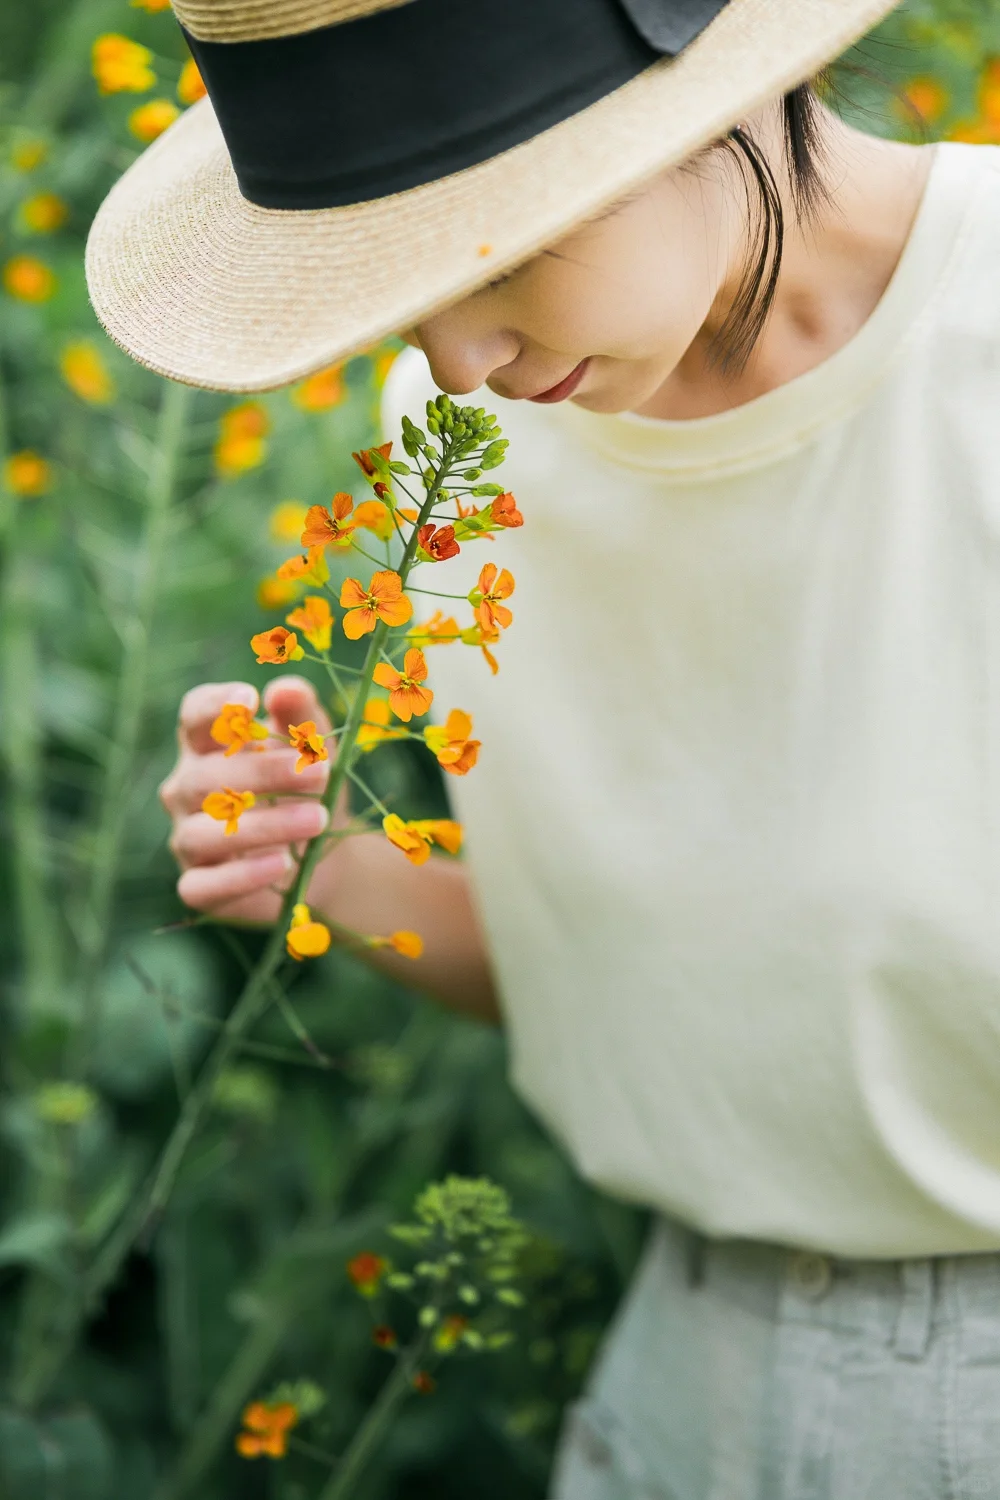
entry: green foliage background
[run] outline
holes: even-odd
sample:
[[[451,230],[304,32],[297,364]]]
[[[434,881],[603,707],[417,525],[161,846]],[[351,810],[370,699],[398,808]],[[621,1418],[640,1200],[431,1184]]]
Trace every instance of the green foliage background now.
[[[53,487],[36,500],[0,494],[0,764],[4,778],[0,871],[3,1101],[0,1116],[0,1496],[10,1500],[179,1500],[180,1495],[305,1500],[319,1489],[316,1466],[302,1457],[247,1463],[232,1452],[241,1406],[284,1379],[313,1378],[329,1396],[309,1433],[330,1450],[341,1448],[385,1375],[385,1356],[372,1347],[368,1315],[345,1280],[344,1261],[361,1248],[382,1246],[384,1223],[405,1213],[422,1184],[451,1170],[494,1177],[539,1237],[517,1344],[495,1360],[449,1363],[434,1396],[412,1399],[358,1494],[522,1500],[542,1496],[562,1406],[574,1394],[639,1252],[643,1217],[586,1189],[507,1088],[501,1036],[442,1014],[339,954],[305,969],[293,994],[299,1017],[334,1067],[318,1067],[277,1014],[269,1014],[219,1091],[214,1112],[151,1243],[132,1255],[112,1291],[80,1321],[82,1268],[107,1240],[167,1132],[190,1077],[240,984],[240,963],[227,937],[210,929],[155,931],[182,920],[156,787],[170,765],[178,699],[201,679],[266,681],[245,641],[278,617],[257,607],[253,584],[289,551],[268,539],[267,517],[279,500],[326,501],[335,488],[357,488],[349,451],[376,437],[377,383],[370,358],[348,364],[345,399],[331,411],[307,416],[283,392],[264,399],[272,424],[267,463],[236,480],[220,481],[211,462],[219,415],[233,403],[207,393],[176,394],[107,345],[88,310],[81,266],[86,227],[105,190],[136,152],[125,123],[136,97],[98,98],[89,69],[90,44],[101,31],[122,31],[152,47],[167,78],[183,50],[172,21],[113,0],[0,0],[0,263],[21,252],[39,256],[59,278],[52,300],[32,306],[0,293],[0,456],[33,448],[53,465]],[[994,130],[983,81],[1000,46],[1000,13],[985,0],[912,0],[854,55],[837,81],[846,105],[869,129],[913,135]],[[411,816],[442,812],[444,791],[424,759],[395,746],[378,759],[379,790]],[[101,410],[77,399],[58,373],[61,348],[80,336],[98,339],[119,391]],[[71,207],[66,227],[45,237],[28,233],[18,206],[37,191],[56,191]],[[60,1122],[54,1080],[84,1080],[98,1097],[77,1122]],[[923,126],[905,99],[912,79],[938,80],[939,102]],[[28,138],[46,142],[48,159],[30,174],[14,168],[14,151]]]

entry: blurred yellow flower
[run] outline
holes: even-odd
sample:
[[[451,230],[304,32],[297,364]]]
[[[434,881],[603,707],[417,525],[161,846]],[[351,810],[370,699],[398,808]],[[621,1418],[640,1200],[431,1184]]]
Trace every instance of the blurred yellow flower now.
[[[169,9],[171,0],[130,0],[130,3],[133,8],[139,8],[151,13],[156,13]]]
[[[21,301],[39,303],[49,300],[55,291],[56,285],[55,275],[45,263],[30,255],[18,255],[8,260],[3,268],[3,285],[8,294]]]
[[[980,115],[1000,130],[1000,59],[993,58],[985,66],[979,81],[978,96]]]
[[[291,398],[294,404],[306,412],[315,412],[331,408],[341,403],[345,396],[343,377],[343,366],[338,364],[311,375],[291,392]]]
[[[257,401],[246,401],[232,408],[221,417],[218,439],[214,451],[216,469],[221,477],[232,478],[263,463],[267,452],[265,437],[270,428],[270,420],[264,407]]]
[[[179,109],[170,100],[159,98],[150,101],[132,111],[128,117],[128,127],[132,134],[144,143],[150,143],[165,131],[180,115]]]
[[[294,601],[299,590],[299,586],[294,581],[284,580],[269,576],[260,580],[257,590],[257,601],[261,608],[269,611],[280,608]]]
[[[81,1124],[94,1113],[98,1104],[97,1095],[86,1085],[69,1081],[60,1080],[41,1085],[35,1097],[35,1106],[39,1117],[49,1123],[61,1125]]]
[[[400,351],[395,349],[389,349],[373,354],[373,372],[376,388],[381,390],[392,366],[397,358]]]
[[[286,623],[301,631],[306,640],[318,651],[326,651],[330,648],[333,616],[325,596],[307,595],[299,606],[286,616]]]
[[[60,356],[59,365],[63,378],[72,391],[82,400],[94,405],[108,405],[116,398],[116,386],[99,349],[92,342],[83,340],[66,345]]]
[[[296,500],[287,500],[278,504],[270,514],[268,526],[270,536],[276,540],[298,542],[305,525],[307,508]]]
[[[934,123],[943,115],[948,103],[948,95],[942,84],[933,76],[924,76],[911,79],[901,90],[901,99],[906,113],[914,112],[919,115],[923,123],[929,125]]]
[[[11,150],[10,158],[12,166],[18,171],[24,173],[29,173],[37,169],[47,158],[49,149],[47,142],[39,138],[28,138],[14,144]]]
[[[251,791],[239,791],[226,787],[219,791],[210,793],[203,799],[201,810],[212,818],[225,824],[223,831],[225,837],[237,834],[239,821],[244,812],[254,806],[256,799]]]
[[[68,206],[64,200],[54,193],[45,192],[34,195],[22,203],[19,216],[24,226],[31,231],[37,233],[51,233],[62,227],[68,218],[69,212]]]
[[[37,497],[48,491],[52,482],[52,470],[50,464],[35,451],[26,449],[10,455],[5,462],[3,468],[3,481],[7,490],[16,495],[27,498]]]
[[[184,105],[192,105],[206,95],[206,89],[198,67],[193,58],[189,58],[183,66],[177,87],[177,97]]]
[[[108,33],[97,38],[93,44],[91,57],[92,69],[100,93],[104,95],[121,92],[145,92],[156,84],[156,75],[150,66],[153,56],[149,49],[120,34]]]

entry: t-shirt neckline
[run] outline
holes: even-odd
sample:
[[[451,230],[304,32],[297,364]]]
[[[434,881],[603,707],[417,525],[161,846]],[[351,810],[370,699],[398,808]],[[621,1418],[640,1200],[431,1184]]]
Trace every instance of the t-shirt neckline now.
[[[859,331],[829,358],[797,378],[738,407],[711,416],[682,420],[655,419],[631,413],[599,414],[566,403],[555,410],[580,440],[627,468],[676,474],[687,478],[761,466],[801,447],[820,429],[842,419],[861,405],[917,324],[953,258],[972,199],[977,159],[986,148],[957,143],[937,144],[923,195],[903,252],[883,296]]]

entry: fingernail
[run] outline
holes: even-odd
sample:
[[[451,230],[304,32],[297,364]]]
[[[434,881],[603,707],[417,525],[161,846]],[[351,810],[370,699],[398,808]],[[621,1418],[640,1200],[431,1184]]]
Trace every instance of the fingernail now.
[[[309,809],[303,821],[315,830],[311,836],[316,836],[325,830],[329,823],[329,813],[326,807],[320,803],[315,803]]]

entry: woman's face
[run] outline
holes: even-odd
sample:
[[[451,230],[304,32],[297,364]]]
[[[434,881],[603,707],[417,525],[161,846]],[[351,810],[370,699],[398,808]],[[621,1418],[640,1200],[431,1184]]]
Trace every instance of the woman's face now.
[[[405,337],[425,351],[437,386],[454,395],[468,394],[483,385],[509,399],[570,399],[592,411],[611,412],[641,408],[673,372],[723,296],[743,248],[744,222],[736,205],[725,157],[706,157],[701,171],[670,169],[607,214],[580,229],[507,276],[418,324]]]

